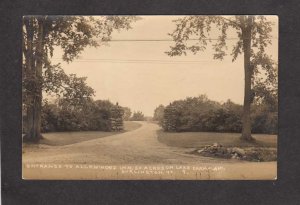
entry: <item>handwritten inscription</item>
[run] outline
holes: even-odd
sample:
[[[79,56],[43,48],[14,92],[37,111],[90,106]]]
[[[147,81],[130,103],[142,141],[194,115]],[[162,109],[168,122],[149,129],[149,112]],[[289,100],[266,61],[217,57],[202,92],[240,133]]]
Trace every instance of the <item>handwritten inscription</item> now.
[[[226,169],[221,166],[193,166],[171,165],[150,165],[152,166],[146,165],[107,165],[87,164],[24,164],[25,168],[30,169],[90,169],[102,171],[116,171],[121,174],[140,175],[171,175],[175,173],[181,172],[181,174],[187,174],[190,172],[200,172],[207,171],[212,172],[223,171]]]

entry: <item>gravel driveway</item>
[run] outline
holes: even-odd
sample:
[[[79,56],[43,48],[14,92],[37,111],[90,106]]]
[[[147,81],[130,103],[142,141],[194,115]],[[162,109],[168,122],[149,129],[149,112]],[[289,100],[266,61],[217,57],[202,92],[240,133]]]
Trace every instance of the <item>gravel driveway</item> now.
[[[190,149],[165,146],[157,140],[156,130],[160,129],[158,125],[147,122],[137,122],[143,125],[135,130],[107,137],[81,142],[74,144],[62,146],[54,146],[40,145],[34,149],[27,149],[23,155],[23,178],[30,179],[271,179],[276,178],[277,172],[277,162],[247,162],[235,160],[229,160],[209,158],[192,155],[187,153]]]

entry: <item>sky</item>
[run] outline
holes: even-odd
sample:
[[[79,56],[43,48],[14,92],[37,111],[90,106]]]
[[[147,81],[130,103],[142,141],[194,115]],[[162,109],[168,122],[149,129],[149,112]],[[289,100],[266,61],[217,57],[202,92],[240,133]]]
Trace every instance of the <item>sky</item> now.
[[[186,56],[171,57],[164,53],[170,50],[170,46],[174,44],[172,41],[111,41],[108,45],[97,48],[89,47],[84,50],[80,55],[78,59],[68,64],[59,60],[63,54],[60,49],[56,48],[54,52],[53,63],[61,62],[62,68],[69,74],[74,73],[78,75],[87,77],[87,84],[93,88],[96,92],[94,99],[109,100],[114,103],[118,102],[122,106],[130,107],[132,111],[141,111],[147,116],[153,116],[154,109],[161,104],[166,105],[175,100],[183,99],[187,97],[195,97],[205,93],[209,99],[224,102],[230,99],[234,102],[242,104],[243,100],[244,81],[243,60],[241,55],[234,63],[229,55],[222,61],[213,59],[213,50],[209,47],[204,51],[194,55],[190,53]],[[128,39],[132,40],[141,39],[172,39],[168,34],[174,30],[175,25],[172,21],[180,16],[141,16],[142,19],[132,24],[132,29],[127,31],[115,31],[112,35],[112,39]],[[268,54],[272,55],[275,61],[278,57],[278,20],[276,16],[268,16],[269,19],[275,22],[272,33],[272,44],[267,50]],[[228,40],[228,53],[231,53],[231,47],[236,40]],[[235,31],[231,30],[228,37],[236,37]]]

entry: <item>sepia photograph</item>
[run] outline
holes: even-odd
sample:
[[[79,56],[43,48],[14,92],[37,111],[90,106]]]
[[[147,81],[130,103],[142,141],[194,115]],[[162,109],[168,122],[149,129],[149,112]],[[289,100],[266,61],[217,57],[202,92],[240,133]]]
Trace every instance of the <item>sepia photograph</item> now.
[[[22,27],[22,135],[22,175],[24,180],[231,180],[277,180],[278,102],[278,16],[272,15],[112,15],[103,16],[31,15],[23,16]]]

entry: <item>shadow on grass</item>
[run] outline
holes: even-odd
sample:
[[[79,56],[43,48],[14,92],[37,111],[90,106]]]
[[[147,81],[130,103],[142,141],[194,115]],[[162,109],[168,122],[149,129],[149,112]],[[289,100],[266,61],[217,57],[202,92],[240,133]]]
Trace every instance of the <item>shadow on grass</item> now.
[[[88,131],[68,132],[59,132],[45,133],[43,134],[43,138],[38,144],[48,145],[53,146],[60,146],[72,144],[85,141],[101,138],[111,136],[122,133],[135,130],[142,126],[141,124],[134,122],[130,122],[128,121],[124,122],[124,129],[123,131],[115,132],[93,131]],[[25,143],[29,146],[31,144]]]
[[[204,132],[181,132],[177,133],[165,132],[160,129],[157,133],[158,139],[161,143],[163,143],[169,146],[177,147],[190,148],[201,148],[207,145],[211,145],[214,143],[218,143],[224,146],[229,147],[262,147],[277,148],[277,135],[257,134],[253,134],[253,137],[257,140],[250,142],[244,141],[240,139],[241,133],[226,133]]]

